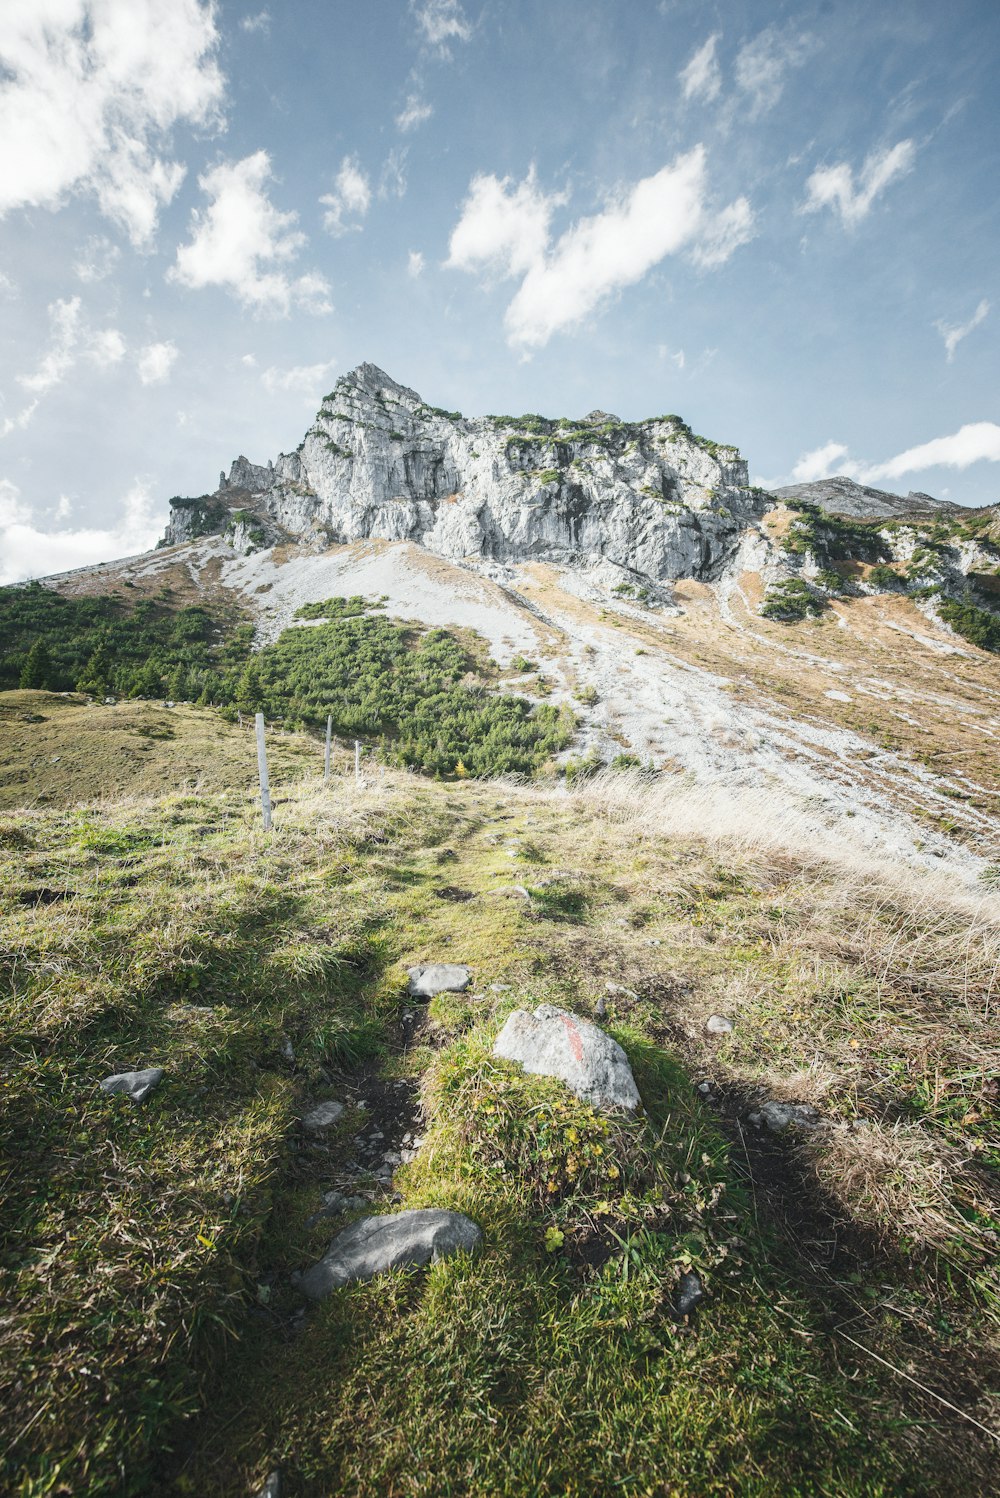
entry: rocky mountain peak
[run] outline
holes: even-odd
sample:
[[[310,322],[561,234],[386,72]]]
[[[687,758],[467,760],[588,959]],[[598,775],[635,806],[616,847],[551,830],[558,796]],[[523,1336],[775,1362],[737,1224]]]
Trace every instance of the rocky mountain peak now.
[[[297,449],[263,465],[238,457],[217,492],[198,504],[174,501],[166,542],[173,545],[214,528],[228,533],[251,499],[255,532],[333,543],[369,538],[414,541],[452,560],[479,559],[505,563],[539,558],[572,565],[605,561],[655,582],[680,576],[714,577],[740,545],[745,528],[763,513],[765,497],[748,487],[747,467],[738,450],[697,436],[676,416],[629,423],[599,408],[578,419],[537,415],[469,417],[428,404],[373,363],[364,363],[338,379]]]

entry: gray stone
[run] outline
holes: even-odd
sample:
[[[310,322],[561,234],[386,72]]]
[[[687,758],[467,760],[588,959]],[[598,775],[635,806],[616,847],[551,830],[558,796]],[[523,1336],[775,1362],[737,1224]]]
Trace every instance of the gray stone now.
[[[772,1100],[765,1103],[757,1110],[749,1115],[749,1121],[757,1125],[764,1124],[774,1132],[782,1132],[791,1127],[809,1129],[817,1127],[821,1121],[820,1116],[815,1109],[808,1105],[791,1104]]]
[[[724,1016],[718,1015],[712,1015],[707,1020],[705,1026],[706,1031],[710,1034],[717,1035],[727,1034],[733,1032],[734,1028],[734,1024],[731,1020]]]
[[[688,1271],[682,1275],[678,1284],[674,1305],[675,1315],[679,1318],[689,1317],[706,1296],[699,1276],[693,1271]]]
[[[284,1486],[280,1469],[276,1469],[269,1474],[264,1486],[257,1490],[255,1498],[283,1498]]]
[[[305,1128],[312,1131],[319,1131],[330,1127],[340,1119],[344,1111],[343,1105],[337,1101],[329,1100],[318,1104],[303,1116],[302,1123]]]
[[[293,1275],[293,1283],[310,1299],[323,1299],[334,1290],[396,1268],[425,1265],[462,1251],[473,1252],[482,1242],[482,1230],[465,1215],[443,1210],[423,1209],[362,1219],[348,1227],[335,1238],[327,1254],[306,1272]]]
[[[494,1055],[520,1064],[529,1073],[556,1077],[564,1082],[580,1098],[598,1107],[634,1110],[640,1105],[640,1099],[627,1056],[614,1040],[590,1021],[550,1005],[542,1005],[532,1014],[519,1010],[510,1015],[493,1048]]]
[[[413,997],[431,998],[440,993],[447,992],[462,992],[468,987],[471,980],[471,971],[467,966],[455,964],[433,964],[413,967],[408,970],[408,994]]]
[[[134,1103],[141,1104],[159,1084],[165,1075],[163,1068],[150,1068],[143,1070],[115,1074],[103,1079],[100,1085],[103,1090],[111,1094],[123,1093],[128,1095]]]

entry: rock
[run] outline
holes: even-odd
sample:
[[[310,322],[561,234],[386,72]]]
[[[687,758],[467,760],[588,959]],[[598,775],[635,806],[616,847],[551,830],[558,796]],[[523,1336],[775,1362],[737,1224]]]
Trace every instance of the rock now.
[[[340,377],[299,447],[265,466],[239,457],[215,495],[173,501],[166,539],[172,545],[231,528],[234,501],[247,508],[266,531],[279,526],[294,537],[308,538],[320,524],[332,540],[347,542],[368,538],[415,542],[453,561],[476,556],[500,563],[531,559],[570,564],[583,555],[662,580],[692,575],[711,578],[732,555],[735,541],[771,502],[749,488],[747,466],[735,448],[698,442],[676,418],[666,417],[639,423],[593,423],[582,417],[570,428],[553,421],[468,418],[430,408],[419,395],[368,363]],[[538,440],[544,435],[560,448],[559,474],[537,468]]]
[[[607,1004],[605,999],[602,995],[598,999],[595,1005],[595,1015],[599,1018],[605,1018],[607,1014]]]
[[[348,1227],[335,1238],[327,1254],[309,1270],[293,1276],[293,1282],[309,1299],[322,1300],[335,1289],[371,1278],[390,1269],[428,1264],[462,1251],[473,1252],[482,1242],[482,1230],[465,1215],[445,1210],[423,1209],[362,1219]]]
[[[549,1005],[542,1005],[532,1014],[519,1010],[511,1014],[493,1046],[493,1054],[500,1058],[518,1062],[528,1073],[558,1077],[580,1098],[598,1107],[635,1110],[641,1101],[627,1056],[614,1040],[592,1022]]]
[[[680,1279],[674,1301],[674,1312],[678,1319],[689,1316],[697,1307],[706,1296],[699,1276],[693,1270],[683,1274]]]
[[[468,986],[471,980],[471,971],[467,966],[455,964],[430,964],[432,965],[411,967],[408,971],[408,992],[411,997],[431,998],[442,992],[463,992]]]
[[[255,1498],[283,1498],[284,1486],[280,1469],[276,1469],[269,1474],[264,1486],[257,1490]]]
[[[165,1074],[163,1068],[151,1068],[143,1070],[115,1074],[103,1079],[99,1086],[106,1092],[112,1094],[126,1093],[136,1105],[144,1102],[147,1097],[161,1082]]]
[[[323,1199],[323,1207],[308,1218],[305,1225],[308,1229],[323,1219],[341,1215],[345,1212],[359,1210],[368,1206],[368,1198],[360,1196],[348,1196],[338,1191],[332,1191],[324,1194]]]
[[[718,1015],[712,1015],[707,1020],[705,1026],[706,1031],[710,1034],[717,1035],[727,1034],[733,1032],[734,1028],[734,1024],[731,1020],[724,1016]]]
[[[749,1122],[759,1125],[764,1124],[774,1132],[782,1132],[790,1127],[809,1129],[817,1127],[821,1121],[820,1116],[816,1110],[809,1105],[791,1104],[772,1100],[765,1103],[758,1109],[749,1115]]]
[[[290,1064],[294,1064],[295,1058],[294,1051],[291,1040],[287,1037],[282,1037],[280,1045],[280,1053],[283,1059]]]
[[[703,1096],[707,1097],[713,1092],[713,1084],[709,1081],[705,1080],[698,1084],[697,1091]]]
[[[319,1131],[330,1127],[340,1119],[344,1112],[343,1104],[332,1100],[320,1103],[303,1116],[302,1122],[304,1127],[311,1131]]]

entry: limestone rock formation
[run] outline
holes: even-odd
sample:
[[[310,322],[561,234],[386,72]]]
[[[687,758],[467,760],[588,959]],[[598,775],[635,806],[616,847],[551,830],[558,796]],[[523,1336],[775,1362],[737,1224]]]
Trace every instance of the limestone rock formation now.
[[[747,466],[736,449],[695,436],[677,415],[630,424],[599,410],[579,419],[489,416],[469,419],[431,406],[372,364],[364,364],[336,382],[297,450],[263,466],[238,457],[213,496],[173,501],[166,542],[173,545],[228,526],[234,514],[252,508],[264,530],[270,525],[295,538],[347,542],[370,537],[414,541],[451,560],[478,558],[499,561],[611,562],[654,580],[715,575],[735,553],[745,525],[767,507],[767,496],[748,487]]]

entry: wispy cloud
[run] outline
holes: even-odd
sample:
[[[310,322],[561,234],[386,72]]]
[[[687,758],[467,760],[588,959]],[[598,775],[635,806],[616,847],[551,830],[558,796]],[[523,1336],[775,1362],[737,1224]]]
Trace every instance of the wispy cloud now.
[[[465,14],[459,0],[410,0],[410,6],[423,41],[440,52],[447,53],[449,41],[467,42],[472,34],[472,26]]]
[[[485,175],[475,178],[450,241],[449,268],[485,272],[488,278],[522,277],[520,286],[506,311],[505,323],[510,344],[526,348],[543,346],[555,332],[574,326],[620,289],[638,282],[667,255],[685,250],[702,269],[719,266],[752,235],[753,212],[744,197],[717,214],[709,211],[705,148],[699,145],[658,172],[616,193],[602,212],[579,220],[552,245],[550,231],[553,210],[565,201],[564,194],[545,194],[532,171],[522,183]]]
[[[408,256],[407,267],[407,274],[412,279],[416,279],[421,276],[425,268],[426,262],[423,253],[419,251],[410,251]]]
[[[222,163],[199,177],[199,187],[211,201],[206,209],[192,211],[190,241],[177,249],[175,262],[168,272],[168,280],[195,290],[219,286],[256,313],[287,316],[294,306],[319,315],[331,311],[328,282],[316,271],[294,278],[288,269],[306,243],[306,236],[296,228],[297,213],[277,210],[268,198],[267,187],[272,176],[269,155],[263,150],[239,161]]]
[[[953,361],[958,344],[981,324],[986,318],[990,310],[990,302],[986,299],[981,300],[971,318],[964,324],[950,326],[939,320],[935,325],[944,340],[947,362]]]
[[[249,14],[243,17],[240,22],[240,27],[244,32],[252,34],[259,33],[265,36],[269,35],[271,22],[271,17],[268,11],[265,9],[255,14]]]
[[[710,103],[720,94],[722,84],[721,73],[716,54],[720,33],[713,33],[693,55],[679,75],[684,100],[700,100]]]
[[[806,183],[807,198],[802,211],[810,212],[828,208],[839,215],[845,226],[854,227],[868,215],[875,201],[893,181],[909,172],[914,164],[916,149],[913,140],[905,139],[892,147],[870,153],[863,165],[856,184],[852,167],[846,162],[816,169]]]
[[[807,34],[793,33],[776,25],[771,25],[739,49],[734,64],[735,85],[750,99],[751,112],[755,117],[764,114],[777,104],[783,91],[788,72],[806,61],[815,44]]]
[[[206,0],[94,0],[35,0],[6,8],[0,34],[0,214],[22,206],[58,208],[72,191],[94,195],[103,214],[122,228],[137,248],[150,245],[161,208],[172,200],[184,176],[184,166],[168,156],[170,131],[181,122],[207,127],[220,123],[225,84],[215,56],[219,42],[215,5]]]
[[[370,184],[356,157],[347,155],[342,162],[336,178],[334,190],[322,196],[319,201],[326,209],[323,220],[325,229],[336,237],[361,228],[370,206],[372,196]]]
[[[397,116],[395,122],[398,129],[404,134],[412,132],[433,115],[434,111],[433,106],[429,103],[418,93],[410,93],[407,98],[403,108]]]
[[[293,392],[303,395],[306,405],[312,408],[318,405],[327,377],[336,367],[335,360],[308,366],[297,366],[284,370],[271,366],[261,374],[261,383],[271,394],[278,391]]]
[[[90,236],[85,242],[73,267],[75,273],[80,281],[86,284],[96,283],[104,279],[112,273],[120,260],[121,254],[120,248],[105,236]]]

